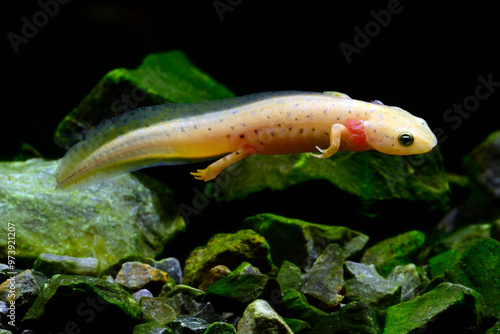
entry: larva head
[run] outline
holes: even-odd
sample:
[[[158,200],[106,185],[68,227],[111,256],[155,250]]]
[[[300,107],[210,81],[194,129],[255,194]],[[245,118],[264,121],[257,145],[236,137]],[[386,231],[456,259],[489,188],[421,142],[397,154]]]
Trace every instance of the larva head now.
[[[425,153],[430,151],[437,143],[437,139],[423,119],[415,116],[400,108],[381,105],[373,110],[369,120],[365,122],[365,133],[368,144],[376,150],[386,154],[397,155],[409,155]]]

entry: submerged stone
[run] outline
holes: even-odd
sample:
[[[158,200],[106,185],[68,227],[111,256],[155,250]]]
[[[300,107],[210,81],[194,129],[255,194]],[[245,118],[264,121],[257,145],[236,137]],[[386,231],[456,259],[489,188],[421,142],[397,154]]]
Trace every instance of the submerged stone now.
[[[43,253],[76,257],[86,257],[90,255],[98,260],[101,267],[105,268],[127,254],[136,252],[152,258],[163,249],[163,245],[186,226],[179,213],[171,190],[158,182],[147,178],[138,178],[130,174],[124,175],[71,192],[54,191],[55,185],[55,172],[59,161],[47,161],[40,159],[34,159],[23,162],[0,162],[0,204],[0,216],[5,221],[16,225],[16,264],[32,263]],[[0,243],[0,258],[6,258],[7,238],[1,238]]]
[[[266,276],[248,268],[252,268],[249,263],[243,263],[238,267],[228,276],[212,284],[207,288],[204,300],[209,300],[218,305],[223,305],[236,304],[236,306],[242,307],[262,296],[266,286],[268,279]]]
[[[40,271],[49,276],[57,274],[79,275],[90,276],[97,276],[99,268],[99,264],[97,258],[87,257],[73,257],[62,255],[56,255],[48,253],[42,253],[35,262],[33,269]]]
[[[223,322],[216,322],[214,323],[213,323],[208,327],[204,333],[205,334],[237,334],[237,332],[233,325]]]
[[[177,317],[177,313],[172,307],[167,304],[167,299],[160,297],[143,297],[140,301],[140,306],[141,310],[144,320],[149,321],[153,321],[163,325],[165,325],[169,323]]]
[[[167,325],[172,329],[174,333],[185,333],[204,334],[207,329],[209,328],[210,324],[203,319],[193,316],[183,315],[178,317],[171,322]]]
[[[460,253],[454,249],[451,249],[447,251],[434,256],[429,259],[429,266],[432,277],[434,278],[441,275],[444,275],[447,269],[449,269],[459,261],[461,257]]]
[[[135,262],[127,262],[123,264],[121,269],[116,276],[115,283],[119,284],[131,291],[136,291],[145,288],[154,291],[160,291],[162,286],[168,281],[169,277],[168,273],[146,264],[134,261]]]
[[[465,252],[457,263],[453,267],[446,271],[445,275],[451,282],[464,285],[480,293],[484,299],[485,307],[484,314],[491,317],[500,318],[500,242],[492,239],[478,241]]]
[[[280,315],[264,300],[258,299],[248,305],[244,312],[242,317],[238,323],[237,330],[238,334],[270,333],[281,334],[293,334],[290,328]]]
[[[302,320],[298,319],[288,318],[284,318],[285,321],[290,328],[294,334],[307,334],[311,331],[311,326],[306,322]]]
[[[285,260],[283,261],[278,273],[277,278],[276,278],[282,290],[294,289],[300,291],[302,284],[302,276],[301,269],[293,263]]]
[[[148,322],[135,326],[133,330],[132,334],[173,334],[173,331],[169,328],[168,327],[157,322],[151,321],[152,322]]]
[[[401,293],[401,302],[407,301],[413,299],[429,282],[429,280],[423,271],[415,266],[415,265],[411,263],[406,265],[394,267],[387,279],[395,282],[401,285],[402,288]]]
[[[377,270],[382,276],[386,277],[396,265],[405,265],[413,262],[424,245],[426,237],[424,233],[419,231],[411,231],[409,232],[386,239],[380,242],[366,250],[361,260],[362,263],[369,264],[373,264]]]
[[[200,286],[199,288],[204,291],[212,284],[228,276],[231,272],[231,271],[227,266],[223,265],[218,265],[212,268],[211,268],[207,276]]]
[[[434,289],[410,301],[389,307],[387,313],[384,334],[415,333],[475,333],[479,326],[482,318],[484,305],[482,297],[477,292],[462,285],[454,284],[445,282],[441,284]]]
[[[275,268],[272,263],[269,245],[263,237],[251,230],[241,230],[233,234],[218,234],[212,237],[205,246],[198,247],[192,251],[186,260],[184,271],[184,280],[185,284],[197,287],[201,284],[212,268],[218,265],[225,265],[231,269],[235,268],[243,262],[248,262],[265,272]]]
[[[9,309],[14,305],[15,314],[18,318],[22,317],[27,312],[40,293],[40,288],[34,275],[31,270],[28,269],[9,279],[0,284],[0,301],[4,302]],[[14,298],[11,297],[14,292]]]
[[[58,126],[54,138],[56,144],[67,149],[84,138],[86,134],[103,120],[127,111],[146,106],[172,102],[179,103],[198,102],[235,96],[229,90],[195,67],[183,53],[178,50],[148,55],[137,69],[118,68],[107,73],[91,91],[69,115],[64,118]]]
[[[309,334],[341,334],[345,333],[354,334],[376,334],[380,333],[380,330],[375,313],[370,308],[367,304],[360,302],[351,302],[337,311],[333,312],[322,320],[313,328]]]
[[[343,253],[342,248],[336,244],[329,244],[314,263],[312,267],[307,274],[301,292],[313,298],[318,302],[319,308],[327,311],[338,305],[343,300],[343,295],[338,294],[345,284],[343,276]]]
[[[127,332],[138,322],[140,315],[140,308],[132,296],[117,284],[113,284],[101,279],[87,276],[65,275],[56,275],[51,278],[22,320],[22,326],[42,332],[67,332],[69,326],[73,332],[79,330],[83,332],[101,332],[105,331],[118,332]]]
[[[308,323],[309,325],[314,326],[329,314],[309,304],[306,298],[303,294],[295,290],[291,289],[283,291],[283,306],[282,304],[283,311],[282,315],[288,318],[293,318],[302,320]]]
[[[238,173],[230,183],[220,191],[218,198],[219,202],[231,202],[257,194],[263,203],[277,196],[286,197],[286,207],[280,208],[278,212],[286,209],[293,216],[298,216],[303,207],[313,207],[318,216],[329,217],[331,213],[332,198],[342,199],[342,210],[335,210],[335,218],[345,221],[353,222],[353,215],[362,216],[379,216],[381,221],[387,221],[401,223],[398,216],[396,221],[392,212],[396,204],[399,212],[413,212],[412,217],[405,217],[405,224],[421,224],[423,218],[433,213],[441,215],[448,210],[450,196],[448,183],[440,152],[437,148],[430,153],[409,157],[385,155],[375,151],[357,152],[339,152],[328,159],[318,159],[306,153],[299,154],[275,156],[255,155],[243,160],[236,166]],[[318,192],[318,187],[325,190]],[[286,189],[286,194],[281,192]]]
[[[383,315],[387,307],[399,303],[401,298],[401,284],[397,282],[390,280],[384,278],[377,273],[373,264],[369,265],[347,261],[345,263],[346,271],[352,278],[347,279],[345,284],[346,290],[345,298],[349,301],[359,301],[367,304],[379,315]]]
[[[328,244],[335,243],[342,247],[345,257],[347,258],[361,251],[368,241],[368,236],[343,226],[331,226],[311,223],[301,220],[288,218],[272,214],[259,214],[245,219],[243,226],[253,230],[266,238],[272,249],[273,260],[280,265],[284,260],[289,261],[305,269],[309,269],[313,263],[327,246]]]

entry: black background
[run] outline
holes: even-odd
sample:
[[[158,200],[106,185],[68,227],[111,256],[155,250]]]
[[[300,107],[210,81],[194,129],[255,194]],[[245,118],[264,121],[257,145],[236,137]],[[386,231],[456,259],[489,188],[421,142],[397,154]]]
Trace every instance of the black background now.
[[[366,25],[374,22],[373,11],[379,12],[395,1],[343,2],[219,0],[232,8],[219,15],[213,1],[143,1],[113,2],[101,1],[72,1],[59,5],[58,12],[25,44],[20,44],[17,55],[7,37],[11,32],[22,36],[23,16],[32,22],[34,14],[42,10],[38,1],[2,1],[2,108],[0,122],[1,147],[0,158],[9,160],[17,151],[23,141],[35,146],[46,158],[60,158],[65,152],[53,144],[52,137],[58,122],[77,105],[106,72],[118,67],[136,68],[147,54],[175,49],[184,51],[194,64],[239,95],[270,90],[342,91],[360,100],[380,100],[386,104],[399,106],[426,119],[432,129],[442,128],[445,134],[439,136],[447,170],[461,173],[461,158],[497,127],[500,87],[466,118],[459,117],[461,124],[443,120],[445,111],[475,93],[479,75],[500,83],[498,12],[495,5],[478,2],[455,2],[451,5],[405,0],[399,1],[399,13],[391,15],[391,21],[370,39],[348,63],[339,45],[343,42],[355,46],[355,26],[364,31]]]

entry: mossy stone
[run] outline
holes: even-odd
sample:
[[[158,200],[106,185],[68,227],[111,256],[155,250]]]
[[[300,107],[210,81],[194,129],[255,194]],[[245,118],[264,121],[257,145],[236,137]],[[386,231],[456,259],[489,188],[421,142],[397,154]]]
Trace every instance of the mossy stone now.
[[[447,251],[434,256],[429,259],[429,266],[432,277],[434,278],[441,275],[444,275],[447,269],[451,268],[452,266],[460,260],[461,254],[453,248]]]
[[[482,295],[484,299],[485,307],[484,312],[486,316],[500,318],[500,242],[492,239],[478,241],[465,252],[457,263],[453,267],[446,271],[445,277],[454,283],[462,284],[476,291]]]
[[[150,321],[136,326],[133,329],[133,330],[132,334],[173,334],[173,332],[170,328],[166,327],[166,326],[154,321]]]
[[[388,308],[384,330],[384,334],[409,333],[425,332],[432,333],[475,333],[480,324],[483,314],[484,304],[483,299],[480,294],[462,285],[445,282],[441,284],[434,289],[410,301],[398,304]]]
[[[244,220],[243,226],[251,229],[264,236],[271,246],[273,259],[277,264],[281,264],[285,260],[305,269],[309,269],[324,249],[331,243],[335,243],[342,247],[345,259],[361,251],[368,241],[368,236],[343,226],[331,226],[312,223],[297,219],[288,218],[273,214],[266,213],[249,217]]]
[[[289,318],[299,319],[307,322],[310,326],[314,326],[323,319],[329,315],[325,312],[309,304],[306,298],[303,294],[296,290],[291,289],[283,291],[283,295],[282,316]]]
[[[426,238],[425,233],[418,231],[412,231],[386,239],[367,249],[360,262],[367,264],[373,264],[377,270],[382,276],[386,277],[395,266],[408,264],[413,262],[424,245]]]
[[[208,327],[204,333],[205,334],[237,334],[236,330],[233,325],[223,322],[216,322],[214,323],[213,323]]]
[[[188,285],[198,287],[203,281],[211,269],[217,265],[224,265],[232,269],[234,269],[243,262],[248,262],[258,268],[265,273],[276,269],[271,261],[270,247],[264,237],[251,230],[241,230],[232,234],[226,234],[222,233],[213,236],[205,246],[201,246],[192,251],[185,263],[183,282]]]
[[[66,332],[70,327],[73,332],[80,328],[83,332],[97,331],[101,332],[107,328],[119,332],[124,332],[131,329],[140,319],[140,309],[133,297],[118,285],[99,278],[73,275],[55,275],[48,282],[23,319],[21,324],[26,328],[43,331]]]
[[[139,179],[135,175],[127,174],[71,192],[54,191],[55,185],[55,173],[59,160],[47,161],[40,159],[33,159],[22,162],[0,162],[0,208],[0,218],[16,226],[16,265],[30,267],[40,254],[45,253],[75,257],[87,257],[91,255],[98,260],[100,268],[105,268],[127,254],[135,252],[147,257],[153,257],[161,252],[166,242],[185,228],[185,223],[178,211],[172,190],[159,182],[146,177]],[[7,258],[7,238],[0,238],[0,258]]]
[[[202,102],[200,101],[233,97],[233,93],[193,65],[189,60],[186,55],[179,51],[171,51],[148,55],[137,69],[117,68],[107,73],[91,91],[69,115],[65,117],[57,127],[54,138],[57,145],[67,149],[84,138],[90,130],[104,120],[130,110],[151,105],[173,102],[177,103]]]
[[[370,308],[367,304],[355,301],[348,304],[339,310],[331,313],[331,314],[322,320],[311,330],[310,334],[339,334],[343,333],[362,334],[376,334],[380,333],[380,330],[375,313]]]

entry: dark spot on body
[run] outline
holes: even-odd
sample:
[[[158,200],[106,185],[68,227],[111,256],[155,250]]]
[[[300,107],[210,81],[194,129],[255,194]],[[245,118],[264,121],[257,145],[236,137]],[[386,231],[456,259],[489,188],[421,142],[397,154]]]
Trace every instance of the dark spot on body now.
[[[229,127],[232,129],[230,130],[234,130],[234,126]]]
[[[373,133],[376,133],[378,131],[375,129],[374,128]]]
[[[310,130],[314,132],[315,130],[315,128],[313,128]]]
[[[236,155],[239,155],[241,153],[239,152],[235,152]]]
[[[277,127],[281,127],[281,124],[277,124]]]
[[[211,131],[213,129],[210,127],[206,130]]]
[[[324,133],[327,137],[329,134],[328,132],[324,132]]]
[[[232,135],[228,134],[227,133],[226,138],[230,138],[230,136]]]
[[[271,132],[270,134],[273,138],[275,136],[275,132]]]
[[[257,134],[259,133],[259,130],[258,129],[254,129],[254,133]]]
[[[244,134],[240,134],[239,136],[242,140],[245,136]]]
[[[181,127],[181,132],[183,132],[184,134],[185,130],[184,127]]]
[[[194,127],[195,131],[197,129],[197,125],[194,125],[193,129]]]
[[[220,119],[220,123],[224,122],[223,121],[223,119]]]
[[[267,119],[271,119],[270,118],[269,114],[268,116],[266,116]]]
[[[304,131],[305,130],[301,128],[299,131],[299,132],[301,135]]]
[[[340,116],[339,117],[338,115],[337,120],[340,120]]]
[[[263,143],[261,140],[260,145],[264,145],[264,141]]]
[[[306,117],[306,118],[310,119],[314,116],[312,114],[308,114]]]
[[[292,130],[292,126],[290,124],[288,127],[289,132],[290,131]]]
[[[327,110],[326,109],[323,111],[324,115],[327,115]]]
[[[241,126],[246,127],[246,123],[240,123]]]

